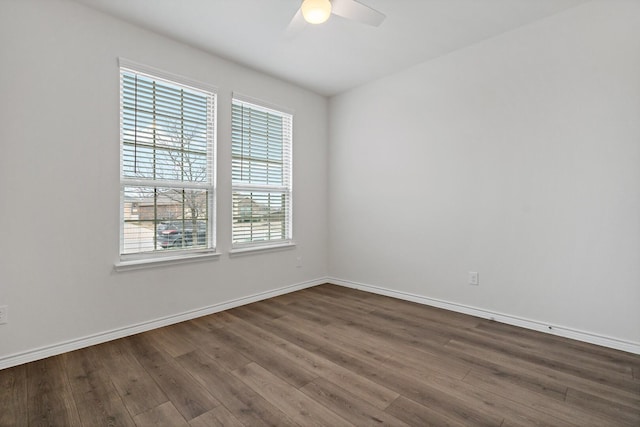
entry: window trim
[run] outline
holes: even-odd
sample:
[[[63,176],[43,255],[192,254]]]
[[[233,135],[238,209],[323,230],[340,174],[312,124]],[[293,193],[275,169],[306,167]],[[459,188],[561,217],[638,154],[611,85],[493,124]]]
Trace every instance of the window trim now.
[[[258,252],[266,252],[279,251],[294,248],[296,247],[296,243],[292,240],[281,243],[266,244],[258,246],[245,247],[235,248],[230,250],[228,254],[232,257],[239,256],[251,253]]]
[[[237,100],[246,103],[252,104],[263,109],[272,110],[276,112],[289,115],[293,117],[295,114],[295,110],[273,103],[268,102],[258,98],[252,97],[236,91],[232,92],[232,101]]]
[[[217,163],[217,136],[218,88],[215,86],[120,57],[118,61],[119,96],[119,163],[120,167],[119,178],[120,205],[119,220],[119,241],[118,245],[119,261],[114,264],[116,271],[128,270],[152,266],[180,263],[218,257],[216,237],[217,233]],[[201,247],[192,249],[174,250],[164,252],[156,250],[147,252],[123,253],[124,247],[123,231],[124,217],[124,187],[129,186],[136,183],[136,179],[126,179],[123,174],[123,143],[124,139],[123,124],[123,96],[122,75],[123,71],[127,71],[148,77],[156,81],[163,81],[169,84],[186,87],[199,92],[204,92],[211,97],[211,125],[207,130],[207,157],[212,158],[207,163],[207,173],[208,179],[205,184],[191,184],[184,182],[179,186],[175,186],[175,182],[171,182],[171,186],[178,188],[190,188],[207,189],[210,193],[210,199],[207,203],[207,237],[208,247]],[[142,181],[138,184],[160,187],[164,184],[162,180],[154,181]]]
[[[277,186],[261,184],[234,184],[233,179],[233,165],[231,168],[231,207],[230,205],[232,223],[230,228],[231,242],[230,255],[235,256],[260,251],[268,251],[285,249],[295,246],[293,230],[293,129],[294,110],[234,91],[231,98],[231,120],[233,120],[233,105],[235,101],[245,104],[249,104],[259,110],[269,111],[284,116],[289,116],[290,126],[290,137],[288,143],[288,164],[286,168],[288,170],[287,185]],[[254,241],[238,243],[234,243],[233,234],[233,195],[235,191],[282,192],[288,194],[288,211],[285,215],[285,220],[287,223],[287,238],[280,240]],[[231,148],[233,151],[233,140],[231,137]],[[233,163],[233,152],[230,159]]]
[[[177,264],[189,263],[214,259],[218,259],[222,253],[214,252],[208,252],[196,253],[191,252],[181,255],[171,254],[174,256],[168,256],[131,260],[121,261],[114,263],[114,268],[117,272],[134,270],[153,267],[159,267]]]

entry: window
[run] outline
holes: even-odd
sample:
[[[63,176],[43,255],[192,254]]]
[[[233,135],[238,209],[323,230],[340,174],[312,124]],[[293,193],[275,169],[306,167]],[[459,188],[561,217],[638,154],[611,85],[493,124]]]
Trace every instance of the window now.
[[[250,248],[272,245],[289,244],[292,238],[292,165],[292,115],[263,105],[247,98],[235,95],[232,104],[232,244],[235,249]]]
[[[214,157],[215,149],[215,112],[216,100],[215,89],[155,70],[120,60],[121,132],[121,207],[120,254],[123,259],[152,258],[183,253],[213,251],[215,191]]]

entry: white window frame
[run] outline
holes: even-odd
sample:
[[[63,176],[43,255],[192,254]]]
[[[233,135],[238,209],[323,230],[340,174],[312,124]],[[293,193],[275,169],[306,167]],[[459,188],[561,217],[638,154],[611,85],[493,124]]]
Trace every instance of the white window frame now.
[[[233,153],[234,139],[232,135],[232,214],[231,239],[232,245],[231,254],[236,254],[261,250],[278,249],[295,245],[293,237],[293,111],[258,99],[235,92],[232,97],[232,133],[233,135],[233,105],[242,105],[253,109],[282,117],[283,121],[283,180],[282,185],[274,185],[239,182],[233,179],[234,171],[233,162],[236,158]],[[235,192],[273,192],[285,194],[286,200],[286,208],[284,214],[284,238],[243,242],[236,242],[234,227],[236,223],[234,216],[234,196]]]
[[[120,99],[120,216],[119,261],[115,265],[117,270],[124,269],[138,268],[157,263],[178,262],[203,259],[219,255],[216,251],[216,199],[217,195],[216,182],[217,116],[217,88],[213,86],[125,59],[119,57]],[[202,182],[183,182],[172,180],[140,179],[125,176],[124,161],[123,86],[123,73],[133,73],[141,75],[159,82],[163,82],[201,93],[208,97],[206,138],[207,144],[206,180]],[[208,192],[207,203],[207,247],[185,248],[174,250],[161,250],[156,247],[149,251],[145,251],[125,253],[125,241],[124,230],[125,188],[130,186],[151,187],[159,187],[181,189],[200,189]]]

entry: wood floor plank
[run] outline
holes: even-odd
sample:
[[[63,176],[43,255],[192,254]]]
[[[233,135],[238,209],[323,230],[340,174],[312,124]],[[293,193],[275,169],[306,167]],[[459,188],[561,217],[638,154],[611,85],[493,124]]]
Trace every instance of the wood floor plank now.
[[[608,399],[607,396],[597,396],[593,394],[569,388],[567,394],[566,402],[573,407],[580,411],[588,410],[592,411],[596,410],[600,414],[607,417],[612,420],[616,420],[631,426],[640,426],[640,410]]]
[[[409,327],[399,324],[391,324],[387,321],[372,315],[356,318],[350,313],[330,304],[320,305],[315,302],[302,301],[291,305],[292,307],[296,307],[308,313],[314,313],[317,318],[325,318],[338,319],[348,323],[353,328],[369,334],[375,335],[387,340],[395,342],[411,342],[418,347],[425,348],[427,351],[435,346],[435,348],[445,344],[450,340],[449,336],[434,329],[415,327]],[[325,325],[330,322],[319,323]]]
[[[549,375],[550,370],[531,369],[532,364],[523,364],[517,360],[472,346],[460,343],[454,340],[443,347],[431,347],[427,352],[440,358],[463,362],[477,370],[482,370],[489,375],[494,375],[537,393],[542,393],[564,401],[567,388],[566,384],[555,379],[553,375]],[[631,397],[627,393],[624,397]],[[425,351],[422,347],[420,350]]]
[[[280,295],[274,298],[278,303],[283,305],[287,305],[298,300],[299,300],[300,296],[301,295],[296,292],[295,293],[291,293]],[[303,291],[298,291],[301,292]]]
[[[325,302],[332,303],[352,312],[356,312],[362,314],[367,314],[380,308],[375,306],[365,301],[353,298],[344,299],[344,294],[342,298],[336,297],[333,293],[329,294],[322,291],[323,287],[313,287],[305,290],[305,299],[311,299]]]
[[[97,357],[92,347],[88,347],[63,354],[59,356],[69,379],[78,376],[85,376],[89,373],[100,370],[104,370],[105,366],[99,357]]]
[[[301,388],[300,391],[326,407],[330,408],[341,417],[357,426],[406,426],[408,425],[395,417],[377,408],[335,384],[323,378],[317,378],[317,379]]]
[[[47,425],[76,426],[82,426],[78,413],[77,407],[60,358],[53,357],[27,364],[28,401],[27,405],[28,417],[28,425],[33,426]]]
[[[133,416],[156,407],[169,399],[129,350],[125,344],[126,339],[109,342],[92,348],[108,371],[112,382],[129,412]]]
[[[404,301],[381,295],[367,293],[363,291],[356,290],[333,285],[324,285],[308,289],[311,291],[332,295],[334,299],[343,300],[345,299],[357,301],[364,301],[375,310],[384,310],[396,313],[404,313],[407,317],[421,319],[427,322],[433,322],[447,325],[451,325],[462,328],[475,327],[483,320],[481,319],[467,315],[433,307],[426,310],[424,305],[408,301]]]
[[[135,416],[134,421],[138,427],[189,427],[189,425],[174,406],[171,402],[166,402],[140,414]]]
[[[256,310],[253,306],[248,309],[245,307],[241,306],[235,308],[228,311],[228,314],[239,317],[257,324],[262,323],[269,322],[275,318],[270,315],[264,313],[261,309]],[[261,302],[259,302],[255,304],[259,306]]]
[[[81,349],[61,356],[78,410],[82,425],[135,426],[135,424],[113,384],[108,373],[102,368],[97,367],[92,352],[87,349]]]
[[[237,333],[262,348],[264,352],[272,353],[274,357],[280,359],[288,366],[296,365],[302,369],[309,372],[313,377],[308,377],[300,380],[298,384],[293,384],[299,387],[310,382],[318,376],[323,374],[318,371],[319,365],[315,364],[311,365],[305,361],[304,357],[300,359],[295,356],[305,356],[306,353],[297,352],[291,353],[287,350],[283,348],[283,341],[279,341],[280,345],[269,345],[269,337],[254,330],[246,324],[238,323],[235,327],[231,325],[227,329]],[[325,332],[322,328],[311,323],[305,325],[305,328],[311,328],[326,340],[332,340],[337,344],[345,346],[345,341],[336,338],[336,336]],[[368,354],[369,357],[381,362],[390,356],[370,351]],[[282,322],[287,322],[288,318],[282,318]],[[307,321],[298,321],[299,324]],[[293,346],[290,350],[296,350]],[[270,368],[273,365],[269,364]]]
[[[301,387],[316,378],[317,375],[297,365],[290,363],[268,348],[264,348],[252,341],[250,337],[245,337],[236,331],[231,331],[229,327],[212,331],[210,332],[224,342],[231,348],[233,348],[248,359],[264,364],[274,373],[297,388]]]
[[[464,427],[468,424],[461,423],[449,418],[444,414],[439,413],[423,405],[417,403],[411,400],[401,396],[392,403],[386,410],[386,412],[405,422],[406,424],[414,426],[437,426]]]
[[[303,345],[311,345],[315,352],[319,353],[338,364],[376,382],[384,384],[389,388],[410,399],[429,407],[442,414],[446,414],[459,422],[480,425],[498,425],[502,422],[502,418],[470,406],[446,393],[432,387],[425,381],[402,371],[385,369],[380,367],[380,362],[361,354],[355,355],[347,351],[340,345],[336,345],[329,340],[315,335],[305,334],[297,324],[286,323],[279,320],[277,322],[280,332],[285,334],[287,330],[291,331]]]
[[[348,299],[359,302],[368,300],[377,296],[371,293],[352,288],[345,287],[329,284],[323,284],[325,285],[308,288],[301,291],[301,295],[306,296],[306,293],[319,293],[331,296],[338,299]]]
[[[418,374],[425,374],[433,371],[438,372],[461,379],[470,371],[472,365],[447,357],[434,355],[432,352],[426,352],[410,343],[390,343],[383,339],[363,333],[354,333],[353,329],[346,324],[338,324],[325,326],[326,334],[337,336],[349,343],[354,344],[366,349],[371,352],[378,351],[383,351],[390,356],[386,361],[390,366],[400,366],[409,367]]]
[[[513,358],[566,373],[595,382],[631,392],[636,393],[640,392],[640,382],[633,379],[629,373],[621,373],[593,366],[587,366],[576,363],[576,359],[560,359],[552,357],[531,347],[519,345],[515,345],[498,338],[492,338],[473,332],[460,333],[453,339],[478,347],[508,355]]]
[[[278,303],[275,299],[270,299],[257,302],[251,307],[250,311],[261,319],[267,322],[271,320],[276,319],[288,314],[288,312],[286,309],[286,305]],[[234,311],[239,310],[245,311],[246,306],[242,306],[229,310],[229,314],[234,314]]]
[[[217,329],[225,326],[224,317],[227,312],[218,312],[212,314],[192,319],[183,323],[188,323],[196,325],[206,330]]]
[[[126,407],[110,381],[109,375],[100,369],[87,374],[86,376],[77,376],[70,380],[74,398],[77,406],[82,425],[89,426],[107,425],[108,426],[136,426]]]
[[[204,352],[198,350],[182,356],[177,359],[180,364],[225,407],[231,411],[238,420],[247,426],[282,426],[287,427],[297,425],[290,418],[277,408],[268,402]]]
[[[159,329],[148,332],[145,336],[152,340],[155,344],[155,346],[160,348],[172,357],[176,357],[190,352],[196,349],[197,345],[184,337],[182,331],[183,329],[179,323],[178,325],[172,325]]]
[[[199,384],[186,375],[182,368],[175,363],[168,363],[158,367],[150,372],[151,375],[165,393],[176,408],[187,421],[200,415],[216,407],[219,403]]]
[[[239,318],[235,328],[243,327],[246,333],[252,335],[253,339],[261,341],[261,345],[273,348],[293,363],[299,363],[308,370],[328,380],[345,387],[350,392],[380,409],[384,409],[400,395],[391,390],[352,372],[347,369],[294,344],[259,326],[258,326]]]
[[[459,384],[459,389],[463,389],[470,394],[472,393],[480,397],[483,394],[477,390],[482,390],[513,401],[535,410],[535,418],[539,418],[544,414],[550,415],[557,420],[549,425],[560,424],[560,419],[566,423],[575,423],[582,426],[596,426],[609,425],[611,420],[602,413],[585,413],[558,400],[534,393],[528,393],[510,383],[492,377],[488,377],[473,371],[464,379],[463,384]]]
[[[250,363],[251,360],[241,354],[233,348],[226,344],[224,340],[220,339],[214,334],[210,333],[213,330],[219,329],[227,325],[226,321],[220,323],[224,324],[220,328],[206,329],[199,324],[192,321],[184,322],[178,325],[182,334],[190,341],[197,346],[197,348],[205,351],[213,358],[228,369],[233,370]],[[221,317],[216,317],[217,321],[220,321]]]
[[[540,411],[528,404],[524,404],[484,389],[472,386],[465,382],[457,380],[444,376],[433,376],[430,382],[433,386],[444,390],[449,394],[455,396],[469,405],[477,408],[481,408],[485,411],[492,414],[497,417],[503,417],[510,420],[513,423],[522,425],[541,426],[568,427],[575,425],[572,420],[568,421],[546,412]],[[554,403],[559,403],[552,399],[547,399]]]
[[[332,318],[340,319],[346,322],[353,322],[353,326],[359,325],[358,322],[366,319],[369,324],[373,322],[377,325],[383,324],[385,330],[396,329],[402,331],[410,331],[422,334],[428,331],[431,340],[436,340],[441,343],[445,343],[450,339],[450,335],[449,331],[459,332],[459,327],[441,323],[435,322],[431,319],[419,318],[415,314],[399,316],[396,311],[390,310],[385,307],[374,307],[373,311],[370,304],[365,304],[371,309],[367,310],[354,310],[353,306],[357,306],[355,302],[351,300],[343,301],[336,298],[326,298],[310,292],[310,297],[296,304],[305,304],[306,309],[322,310],[323,313],[332,312]]]
[[[588,343],[566,338],[552,334],[548,334],[494,321],[480,323],[477,328],[479,330],[488,330],[496,332],[500,336],[508,339],[516,337],[536,343],[541,346],[546,346],[571,352],[571,355],[580,354],[587,354],[592,357],[620,364],[628,364],[633,366],[640,367],[640,361],[637,355]]]
[[[246,366],[233,371],[233,374],[273,405],[277,407],[288,416],[302,426],[352,426],[352,424],[315,400],[310,398],[306,395],[255,363],[251,363]]]
[[[187,421],[206,413],[220,404],[207,390],[188,374],[180,364],[167,352],[160,351],[151,344],[155,342],[153,336],[145,335],[128,340],[132,352],[141,364],[155,381],[173,405]]]
[[[358,375],[351,371],[331,362],[331,368],[327,372],[323,373],[322,377],[342,387],[354,395],[376,407],[382,410],[386,409],[400,394],[366,377]]]
[[[244,426],[231,412],[221,405],[204,414],[190,421],[189,424],[192,427],[242,427]]]
[[[287,307],[289,314],[298,318],[307,320],[322,326],[328,325],[331,321],[331,318],[327,316],[327,312],[319,312],[315,309],[313,310],[309,310],[301,305],[306,301],[297,300],[297,301],[290,303]]]
[[[304,327],[304,330],[311,331],[315,334],[322,337],[327,341],[333,342],[356,355],[372,359],[386,369],[394,369],[409,370],[412,375],[423,377],[435,372],[439,372],[459,378],[463,378],[470,369],[469,365],[445,357],[439,358],[423,351],[405,342],[396,342],[390,343],[386,340],[376,335],[369,334],[361,330],[352,328],[350,324],[340,323],[320,327],[299,318],[296,323]],[[281,322],[286,322],[287,318],[282,318]]]
[[[553,387],[570,387],[587,392],[592,391],[599,395],[607,395],[632,407],[640,407],[640,394],[607,385],[569,373],[543,366],[505,354],[499,351],[491,350],[453,340],[445,346],[449,350],[458,357],[464,358],[469,361],[480,360],[479,365],[485,367],[501,369],[501,366],[512,369],[517,372],[521,372],[523,377],[526,376],[531,383],[549,384]],[[468,355],[467,358],[461,355]]]
[[[474,367],[470,372],[478,374],[487,379],[494,378],[503,384],[507,384],[519,390],[521,394],[528,396],[532,392],[561,401],[565,400],[568,387],[557,382],[547,381],[543,376],[528,375],[518,370],[500,366],[496,363],[495,368]]]
[[[486,406],[473,404],[476,403],[465,398],[460,398],[453,395],[449,389],[445,389],[441,387],[434,387],[431,382],[422,381],[419,383],[413,384],[406,382],[407,386],[401,384],[396,387],[402,393],[401,394],[419,403],[432,409],[442,415],[454,421],[468,425],[481,426],[493,426],[500,425],[504,419],[502,414],[487,410]]]
[[[287,318],[283,318],[273,322],[270,326],[278,335],[294,343],[299,346],[317,354],[347,369],[354,371],[360,375],[372,365],[378,366],[390,357],[391,355],[379,352],[370,352],[355,345],[348,345],[326,334],[324,328],[301,319],[295,322]]]
[[[625,358],[620,357],[615,351],[607,356],[603,355],[597,346],[585,347],[585,342],[579,347],[558,345],[557,341],[547,339],[547,334],[535,331],[512,333],[513,329],[496,329],[492,324],[498,322],[486,322],[475,328],[475,332],[516,345],[528,351],[558,360],[572,360],[587,369],[604,370],[618,373],[628,378],[633,378],[633,365]],[[511,332],[505,335],[505,330]]]
[[[28,425],[28,421],[25,415],[27,412],[27,402],[28,398],[27,389],[27,365],[22,365],[9,369],[0,370],[0,426],[24,426]]]

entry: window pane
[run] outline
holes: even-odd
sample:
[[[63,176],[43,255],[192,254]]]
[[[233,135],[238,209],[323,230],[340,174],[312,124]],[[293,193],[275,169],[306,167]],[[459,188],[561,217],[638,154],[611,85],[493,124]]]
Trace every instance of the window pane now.
[[[124,227],[123,232],[124,244],[123,253],[132,253],[171,249],[196,248],[207,247],[208,239],[208,202],[209,194],[208,190],[147,187],[125,187],[123,209]]]
[[[283,128],[286,124],[282,116],[274,113],[269,113],[243,105],[233,104],[232,109],[232,155],[233,159],[232,178],[235,182],[240,182],[250,184],[260,184],[283,185],[285,171],[283,167],[285,160],[285,141]]]
[[[233,243],[261,242],[287,239],[288,231],[287,213],[289,202],[288,194],[281,192],[253,192],[235,191],[233,195]]]
[[[200,182],[207,182],[208,124],[209,98],[179,86],[162,81],[156,81],[146,76],[123,71],[122,120],[123,148],[123,176],[129,178]]]

